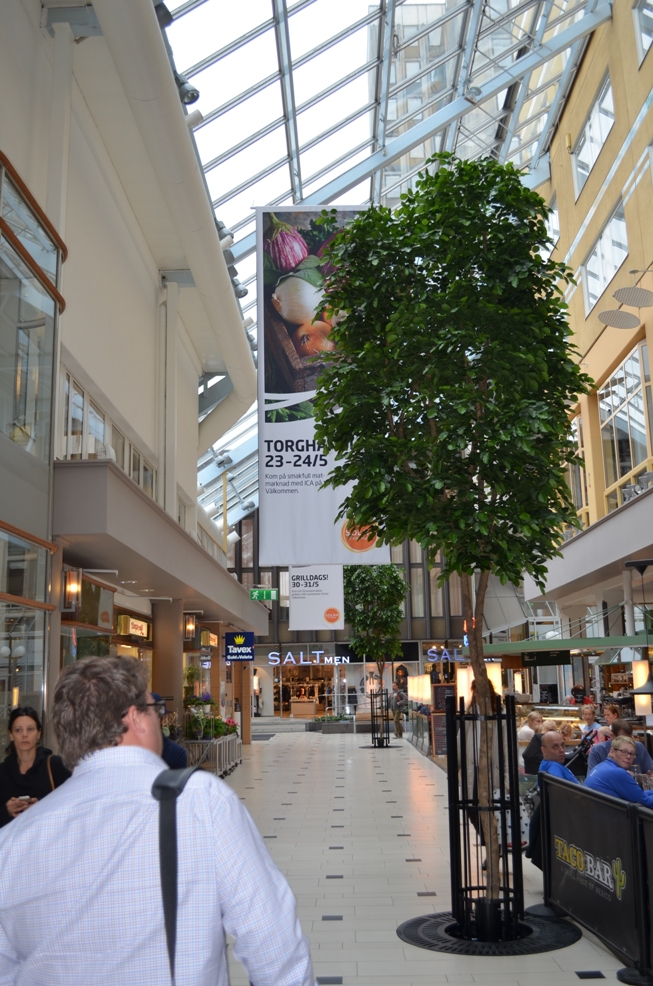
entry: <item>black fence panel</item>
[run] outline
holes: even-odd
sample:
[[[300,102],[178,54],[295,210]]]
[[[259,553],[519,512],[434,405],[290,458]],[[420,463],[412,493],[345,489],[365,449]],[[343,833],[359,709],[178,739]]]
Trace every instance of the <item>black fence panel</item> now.
[[[371,712],[371,723],[372,745],[378,747],[387,747],[390,743],[389,720],[389,710],[388,691],[385,689],[370,694]]]
[[[504,710],[498,697],[493,715],[481,715],[477,708],[466,711],[462,699],[457,712],[454,697],[446,698],[447,735],[446,739],[448,783],[452,913],[462,937],[484,941],[509,941],[521,937],[519,923],[523,913],[523,887],[519,804],[518,763],[514,697],[507,696]],[[488,836],[499,842],[497,890],[491,891],[489,882],[491,862],[488,855]],[[483,804],[479,795],[479,781],[484,771],[487,779],[488,795]]]
[[[647,920],[643,910],[642,861],[639,821],[637,806],[545,774],[540,774],[545,902],[554,905],[599,937],[614,953],[629,965],[644,969],[648,964]],[[653,851],[653,812],[646,812],[650,817],[651,847]]]

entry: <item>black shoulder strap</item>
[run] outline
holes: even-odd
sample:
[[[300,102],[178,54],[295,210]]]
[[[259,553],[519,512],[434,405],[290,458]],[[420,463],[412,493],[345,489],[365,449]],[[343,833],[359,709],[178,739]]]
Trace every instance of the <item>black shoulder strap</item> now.
[[[177,905],[177,870],[178,866],[177,843],[176,799],[182,792],[189,778],[198,767],[190,767],[178,770],[164,770],[155,779],[151,792],[154,798],[160,802],[159,817],[159,849],[160,873],[165,927],[172,985],[175,981],[175,964]]]

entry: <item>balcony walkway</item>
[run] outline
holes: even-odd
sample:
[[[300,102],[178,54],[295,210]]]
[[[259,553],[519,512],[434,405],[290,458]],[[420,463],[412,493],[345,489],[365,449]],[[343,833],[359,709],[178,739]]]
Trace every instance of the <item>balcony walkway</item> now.
[[[273,857],[295,891],[302,926],[311,943],[315,975],[326,983],[342,982],[343,986],[418,986],[450,983],[498,986],[568,986],[579,982],[576,972],[601,972],[608,981],[616,982],[615,971],[623,965],[587,932],[574,947],[526,957],[502,958],[463,957],[432,952],[405,944],[395,935],[396,926],[412,916],[450,909],[446,776],[440,768],[420,754],[405,740],[394,742],[389,750],[371,750],[369,735],[322,735],[318,733],[280,733],[245,746],[243,765],[227,779],[253,817]],[[541,901],[542,875],[525,859],[526,906]],[[231,986],[247,986],[249,979],[230,951]]]

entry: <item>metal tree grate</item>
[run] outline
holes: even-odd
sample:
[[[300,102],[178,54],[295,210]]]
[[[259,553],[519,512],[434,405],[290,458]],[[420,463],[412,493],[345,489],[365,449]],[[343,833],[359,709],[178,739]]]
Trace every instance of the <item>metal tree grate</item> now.
[[[406,943],[431,950],[453,954],[485,956],[514,956],[535,954],[567,947],[578,941],[582,936],[581,930],[575,925],[566,921],[552,921],[528,915],[527,920],[519,922],[517,928],[520,937],[508,941],[484,942],[462,938],[456,935],[458,927],[450,911],[437,914],[430,914],[408,920],[398,927],[397,936]]]

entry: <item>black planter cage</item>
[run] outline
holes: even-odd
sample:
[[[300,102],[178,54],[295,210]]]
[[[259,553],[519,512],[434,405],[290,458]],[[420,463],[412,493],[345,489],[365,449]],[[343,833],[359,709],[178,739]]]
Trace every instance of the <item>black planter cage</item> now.
[[[387,689],[382,689],[377,692],[370,693],[372,746],[377,748],[390,746],[389,715],[389,708],[388,693]]]
[[[526,930],[522,923],[524,910],[517,737],[514,696],[505,696],[505,710],[497,696],[495,710],[491,715],[481,715],[477,706],[466,712],[462,698],[457,712],[454,697],[449,695],[446,699],[447,746],[452,915],[461,938],[485,942],[510,941],[521,938]],[[498,837],[498,875],[494,855],[494,890],[491,889],[493,864],[485,842]],[[485,805],[480,803],[479,795],[482,779],[486,781],[488,794]]]

